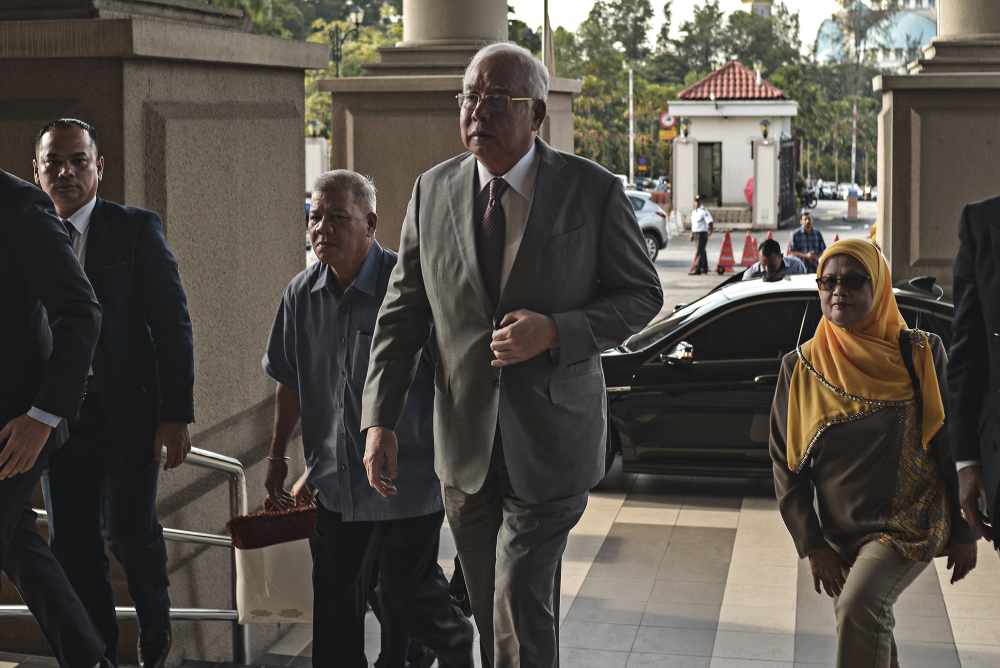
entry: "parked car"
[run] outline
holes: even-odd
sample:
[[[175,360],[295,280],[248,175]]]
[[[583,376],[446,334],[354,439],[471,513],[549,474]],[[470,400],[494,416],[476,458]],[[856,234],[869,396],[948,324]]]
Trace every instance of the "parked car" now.
[[[837,185],[837,199],[843,200],[847,200],[852,190],[856,196],[860,196],[860,187],[856,184],[852,184],[847,182],[843,182]]]
[[[878,201],[878,185],[873,185],[870,189],[869,195],[869,199],[873,201]]]
[[[819,199],[830,200],[836,198],[836,188],[834,183],[830,182],[817,183],[817,194]]]
[[[654,262],[660,250],[666,248],[669,244],[671,234],[667,223],[667,216],[664,210],[653,201],[650,193],[628,189],[626,193],[632,205],[644,239],[647,255]]]
[[[811,338],[821,316],[814,276],[794,276],[779,282],[745,281],[729,283],[648,326],[616,349],[604,352],[602,362],[608,388],[609,431],[607,464],[620,452],[625,472],[696,476],[767,479],[772,473],[768,447],[770,409],[782,355],[795,349],[797,341]],[[932,279],[916,280],[894,290],[903,315],[910,326],[939,334],[948,347],[954,306],[938,299]]]

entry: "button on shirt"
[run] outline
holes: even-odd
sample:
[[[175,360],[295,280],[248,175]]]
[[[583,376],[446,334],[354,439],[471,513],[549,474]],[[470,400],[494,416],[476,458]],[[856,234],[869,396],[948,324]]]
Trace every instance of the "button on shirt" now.
[[[488,187],[491,180],[498,176],[504,179],[509,186],[500,198],[505,216],[506,228],[506,240],[501,275],[501,293],[510,273],[520,246],[529,215],[537,177],[538,167],[537,152],[533,141],[531,148],[506,174],[498,175],[492,174],[485,165],[477,161],[479,198],[488,198]]]
[[[698,207],[691,212],[691,231],[695,233],[702,232],[708,232],[710,224],[714,223],[714,220],[709,210],[703,207]]]
[[[421,361],[396,431],[400,450],[398,495],[385,500],[369,486],[362,461],[365,444],[360,428],[360,406],[376,318],[394,262],[394,256],[374,242],[356,278],[346,290],[341,291],[328,267],[319,261],[294,278],[284,292],[262,362],[265,371],[272,379],[298,392],[303,444],[309,480],[325,510],[342,513],[344,521],[377,521],[425,515],[441,510],[440,487],[433,471],[433,370],[428,357]]]

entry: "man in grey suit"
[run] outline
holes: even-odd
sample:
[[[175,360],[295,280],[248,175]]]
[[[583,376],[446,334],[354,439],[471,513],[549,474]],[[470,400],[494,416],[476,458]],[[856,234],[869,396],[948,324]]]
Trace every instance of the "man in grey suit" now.
[[[640,231],[618,178],[592,162],[553,150],[535,136],[546,114],[548,72],[528,51],[502,42],[483,48],[468,65],[459,101],[461,137],[469,152],[437,165],[417,178],[402,229],[400,252],[376,326],[363,400],[362,429],[367,431],[365,461],[371,486],[387,497],[395,492],[397,445],[394,432],[422,346],[432,329],[440,354],[435,375],[435,462],[481,638],[483,666],[551,668],[558,665],[559,566],[569,533],[585,509],[588,490],[604,476],[607,398],[599,354],[644,327],[662,306],[662,292],[655,269],[645,255]]]

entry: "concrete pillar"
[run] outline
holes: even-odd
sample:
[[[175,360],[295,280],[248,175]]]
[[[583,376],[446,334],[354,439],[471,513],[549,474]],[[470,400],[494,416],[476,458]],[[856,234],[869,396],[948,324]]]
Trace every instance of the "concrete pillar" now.
[[[938,0],[938,36],[945,38],[960,38],[982,34],[1000,34],[1000,4],[994,0]]]
[[[673,205],[678,217],[679,223],[686,229],[690,229],[690,214],[694,207],[694,199],[697,194],[697,141],[688,138],[680,137],[673,142],[673,164],[672,193],[674,200]]]
[[[505,40],[507,36],[507,1],[483,0],[464,0],[457,2],[450,0],[403,0],[403,47],[442,45],[477,46],[487,43]]]
[[[993,149],[1000,141],[1000,127],[995,123],[1000,113],[1000,4],[992,0],[939,0],[939,36],[923,49],[923,57],[911,66],[911,74],[903,76],[879,76],[874,81],[875,90],[882,93],[883,108],[879,118],[878,184],[879,190],[877,237],[890,262],[895,281],[922,275],[934,275],[950,294],[952,275],[952,265],[958,246],[958,220],[963,204],[1000,194],[1000,168]]]
[[[777,229],[779,213],[778,209],[779,201],[780,179],[779,173],[780,167],[779,157],[780,149],[779,142],[774,140],[754,140],[754,187],[752,208],[754,229]]]
[[[463,152],[458,126],[459,112],[454,96],[462,90],[462,73],[476,51],[484,45],[507,39],[507,0],[404,0],[404,41],[398,45],[380,50],[381,61],[365,67],[374,76],[321,80],[320,89],[332,93],[332,167],[352,169],[373,176],[379,189],[379,241],[396,249],[404,213],[416,176],[436,163]],[[580,81],[554,77],[549,84],[548,116],[541,129],[541,137],[560,150],[573,152],[572,96],[580,91]]]
[[[0,166],[30,180],[34,133],[47,121],[60,116],[75,116],[95,123],[107,165],[99,193],[108,199],[158,211],[179,264],[193,322],[196,364],[194,445],[241,459],[248,469],[251,509],[263,502],[264,455],[271,431],[274,384],[260,370],[260,358],[282,289],[303,266],[304,68],[327,66],[327,46],[286,41],[216,27],[232,18],[231,13],[187,0],[141,0],[133,16],[125,0],[14,0],[3,7],[25,6],[17,20],[0,20]],[[223,475],[189,465],[161,475],[158,503],[163,526],[222,534],[230,513],[228,486]],[[168,542],[171,594],[174,607],[231,608],[231,552],[224,548]],[[175,624],[173,656],[225,662],[232,657],[231,625],[218,622]],[[0,626],[0,646],[11,652],[24,647],[37,632],[6,619]],[[135,663],[133,624],[124,622],[120,650],[124,662]],[[265,625],[252,628],[258,651],[276,638],[279,628]],[[127,593],[120,573],[115,575],[118,600],[127,605]],[[140,14],[152,8],[172,15],[151,17]],[[113,4],[112,19],[101,13]]]

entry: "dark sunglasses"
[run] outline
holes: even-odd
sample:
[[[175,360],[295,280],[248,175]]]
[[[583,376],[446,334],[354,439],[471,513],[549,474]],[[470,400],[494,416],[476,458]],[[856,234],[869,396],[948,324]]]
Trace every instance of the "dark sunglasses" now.
[[[816,281],[818,289],[822,291],[831,292],[835,289],[838,284],[843,286],[846,290],[853,291],[859,290],[869,282],[869,276],[855,273],[841,276],[826,275],[817,277]]]

